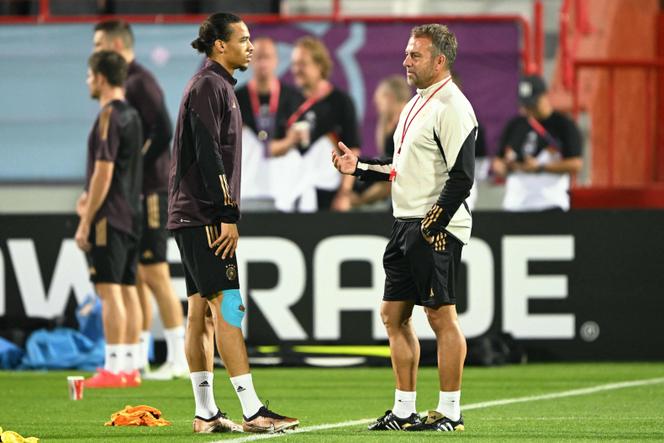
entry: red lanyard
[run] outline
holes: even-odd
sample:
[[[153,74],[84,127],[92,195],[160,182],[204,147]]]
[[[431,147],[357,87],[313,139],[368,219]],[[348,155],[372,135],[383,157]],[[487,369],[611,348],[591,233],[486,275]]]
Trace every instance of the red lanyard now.
[[[289,127],[299,119],[301,115],[305,113],[309,109],[317,102],[321,99],[328,95],[333,89],[330,83],[325,82],[318,92],[313,95],[300,105],[300,106],[289,118],[287,122],[287,127]]]
[[[425,101],[422,105],[415,113],[410,121],[409,120],[410,115],[418,102],[420,98],[419,94],[416,100],[413,104],[408,113],[404,121],[404,125],[402,129],[402,133],[400,143],[396,155],[394,159],[392,168],[390,172],[390,181],[394,180],[396,176],[396,169],[394,164],[398,155],[400,155],[401,149],[406,135],[409,128],[413,121],[419,113],[435,95],[438,92],[452,79],[450,77],[442,83]]]
[[[434,96],[438,92],[451,80],[450,76],[446,81],[435,90],[426,100],[423,104],[416,112],[413,117],[409,122],[408,120],[412,111],[419,100],[420,97],[419,94],[415,102],[409,111],[404,122],[404,126],[402,130],[402,134],[400,144],[397,153],[398,154],[400,153],[406,134],[410,126],[415,118],[419,113]]]
[[[276,114],[278,106],[280,93],[280,84],[279,80],[275,78],[272,81],[270,85],[269,110],[270,115]],[[256,81],[252,78],[247,84],[252,110],[255,117],[260,116],[260,104],[256,86]]]

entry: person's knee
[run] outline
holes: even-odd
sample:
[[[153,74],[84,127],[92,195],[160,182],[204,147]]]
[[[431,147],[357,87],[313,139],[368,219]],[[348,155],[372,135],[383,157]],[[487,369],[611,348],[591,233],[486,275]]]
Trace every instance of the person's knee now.
[[[226,324],[237,328],[241,328],[243,319],[245,314],[245,309],[240,292],[240,291],[236,289],[223,291],[223,296],[217,314],[221,313],[221,317]]]
[[[396,331],[410,327],[411,317],[405,315],[401,312],[396,312],[392,310],[382,309],[381,312],[381,317],[382,321],[388,332],[392,331]]]
[[[206,321],[205,317],[201,317],[189,315],[186,328],[189,334],[193,336],[201,336],[206,334],[207,330]]]
[[[164,271],[164,264],[141,265],[141,272],[142,282],[146,285],[151,289],[155,296],[158,296],[158,290],[162,286],[168,281],[169,277]]]
[[[456,316],[452,314],[450,306],[442,306],[437,308],[425,308],[425,311],[427,318],[429,324],[434,331],[443,331],[449,328],[456,327]]]

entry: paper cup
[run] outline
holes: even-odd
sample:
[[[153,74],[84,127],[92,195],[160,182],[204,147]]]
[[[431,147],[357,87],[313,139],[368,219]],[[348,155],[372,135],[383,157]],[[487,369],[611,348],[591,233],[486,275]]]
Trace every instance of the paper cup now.
[[[294,129],[301,134],[301,145],[305,148],[309,146],[310,142],[310,138],[311,124],[307,121],[298,121],[293,124]]]
[[[67,376],[69,395],[70,400],[81,400],[83,397],[84,381],[84,377],[80,376]]]

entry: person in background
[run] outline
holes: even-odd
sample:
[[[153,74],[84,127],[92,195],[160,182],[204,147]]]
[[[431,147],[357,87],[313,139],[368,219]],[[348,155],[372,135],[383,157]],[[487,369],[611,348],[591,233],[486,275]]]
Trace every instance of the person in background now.
[[[582,152],[582,138],[579,129],[573,120],[554,109],[548,96],[545,82],[539,75],[529,75],[520,80],[518,92],[522,113],[508,122],[501,136],[498,155],[494,158],[492,166],[494,174],[500,177],[506,177],[505,192],[503,207],[506,211],[517,211],[570,210],[569,190],[572,176],[580,171],[583,165]]]
[[[279,170],[272,167],[270,156],[270,146],[276,133],[284,133],[287,120],[304,100],[300,92],[292,86],[281,82],[277,76],[278,58],[276,43],[270,37],[259,37],[254,40],[254,56],[252,61],[253,77],[246,85],[235,90],[243,119],[243,157],[242,166],[243,180],[241,185],[242,205],[245,210],[273,208],[275,195],[272,190],[278,189],[278,184],[272,184],[271,175],[280,175]]]
[[[288,169],[282,171],[283,179],[289,180],[288,185],[283,187],[276,202],[277,209],[289,212],[312,212],[318,210],[348,211],[351,207],[350,197],[354,180],[352,176],[342,176],[329,162],[329,149],[336,149],[336,142],[343,139],[358,153],[360,142],[356,111],[351,97],[332,84],[329,80],[333,65],[329,52],[322,41],[312,36],[305,36],[295,42],[291,60],[291,73],[305,100],[289,118],[283,130],[276,133],[274,142],[270,144],[271,155],[278,156],[301,154],[300,162],[293,161]]]
[[[474,209],[478,196],[478,182],[484,180],[488,177],[490,166],[487,161],[486,154],[486,144],[483,126],[478,120],[477,138],[475,144],[475,177],[473,185],[471,189],[470,194],[466,201],[471,211]],[[458,71],[453,71],[451,74],[454,82],[460,90],[463,90],[463,83]]]
[[[374,93],[374,104],[378,117],[375,132],[375,140],[379,156],[384,159],[393,157],[394,151],[394,136],[401,112],[412,96],[412,91],[406,80],[400,75],[393,75],[382,80],[378,85]],[[367,182],[356,180],[351,197],[351,207],[356,208],[365,207],[389,199],[391,186],[391,182]]]
[[[87,85],[92,98],[98,101],[101,109],[88,138],[88,147],[85,190],[79,198],[76,207],[80,220],[74,237],[78,247],[87,253],[90,277],[102,302],[102,316],[105,340],[105,364],[95,375],[85,381],[85,387],[92,388],[133,387],[142,384],[139,372],[139,342],[141,326],[141,307],[135,285],[140,227],[140,200],[143,170],[141,149],[143,140],[141,123],[138,113],[125,101],[124,88],[128,67],[126,61],[118,53],[111,51],[99,51],[92,54],[88,61]]]
[[[145,379],[156,380],[168,380],[178,377],[188,377],[188,371],[184,348],[184,321],[182,305],[172,286],[170,272],[166,257],[168,234],[165,227],[166,221],[168,172],[170,160],[170,144],[172,136],[172,127],[161,88],[152,73],[136,61],[134,50],[134,36],[130,25],[120,20],[108,20],[95,25],[93,38],[94,50],[112,50],[120,54],[128,63],[128,74],[125,84],[127,101],[138,111],[142,123],[144,140],[142,147],[144,171],[142,187],[143,201],[142,228],[140,244],[137,286],[142,308],[141,357],[141,368]],[[152,315],[152,294],[156,300],[163,324],[167,348],[166,363],[156,370],[149,372],[148,347],[151,341]]]

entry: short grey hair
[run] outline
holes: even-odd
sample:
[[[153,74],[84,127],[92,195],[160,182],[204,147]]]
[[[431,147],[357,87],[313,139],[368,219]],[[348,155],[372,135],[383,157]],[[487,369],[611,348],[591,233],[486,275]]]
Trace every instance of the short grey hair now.
[[[421,37],[426,37],[431,38],[433,50],[433,55],[436,56],[443,54],[446,59],[447,68],[451,70],[456,58],[457,42],[455,35],[449,30],[447,26],[439,24],[425,24],[414,27],[411,31],[411,36],[418,38]]]

